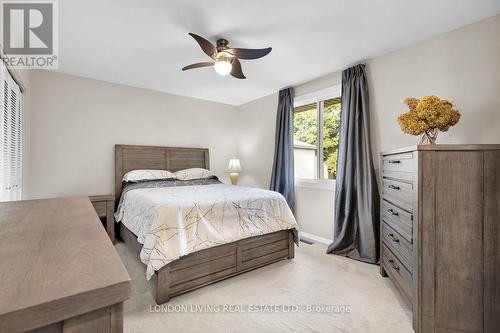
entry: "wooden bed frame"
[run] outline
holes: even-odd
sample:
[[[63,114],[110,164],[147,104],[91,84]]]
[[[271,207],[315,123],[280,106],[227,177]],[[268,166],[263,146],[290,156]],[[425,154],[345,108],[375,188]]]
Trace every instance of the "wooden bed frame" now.
[[[157,304],[166,303],[172,297],[259,267],[285,259],[290,259],[294,257],[294,237],[293,230],[284,230],[268,234],[248,238],[203,250],[190,254],[174,261],[163,267],[155,274],[157,278],[156,293],[155,299]],[[122,189],[122,178],[126,172],[137,169],[161,169],[173,172],[188,168],[202,168],[209,169],[209,150],[204,148],[187,148],[129,145],[115,145],[115,196],[118,203]],[[136,236],[120,223],[120,235],[126,246],[139,256],[142,245],[138,243]]]

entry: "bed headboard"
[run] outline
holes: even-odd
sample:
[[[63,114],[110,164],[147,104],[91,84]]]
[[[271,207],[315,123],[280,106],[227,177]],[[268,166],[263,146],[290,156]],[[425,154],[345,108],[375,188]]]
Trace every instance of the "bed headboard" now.
[[[122,189],[122,181],[124,174],[131,170],[140,169],[156,169],[167,170],[173,172],[184,169],[191,168],[202,168],[209,169],[209,150],[205,148],[194,148],[172,147],[153,146],[131,145],[115,145],[115,197],[118,203]]]

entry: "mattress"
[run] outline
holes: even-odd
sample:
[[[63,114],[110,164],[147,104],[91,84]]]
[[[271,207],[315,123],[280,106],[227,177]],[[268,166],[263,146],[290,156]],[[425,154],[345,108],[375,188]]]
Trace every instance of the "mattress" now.
[[[171,180],[158,180],[125,184],[115,218],[136,235],[139,243],[143,244],[140,256],[141,261],[147,266],[146,275],[149,280],[161,268],[171,262],[193,252],[246,238],[289,229],[298,230],[298,225],[283,196],[279,193],[262,189],[228,185],[221,183],[215,176],[208,179],[187,181]]]

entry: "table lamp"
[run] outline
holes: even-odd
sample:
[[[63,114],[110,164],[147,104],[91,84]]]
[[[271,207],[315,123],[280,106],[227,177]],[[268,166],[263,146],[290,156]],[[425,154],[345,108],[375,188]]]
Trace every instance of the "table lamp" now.
[[[239,159],[232,157],[234,158],[230,159],[228,167],[226,172],[230,174],[230,178],[231,182],[232,185],[236,185],[238,181],[238,176],[242,169],[240,163]]]

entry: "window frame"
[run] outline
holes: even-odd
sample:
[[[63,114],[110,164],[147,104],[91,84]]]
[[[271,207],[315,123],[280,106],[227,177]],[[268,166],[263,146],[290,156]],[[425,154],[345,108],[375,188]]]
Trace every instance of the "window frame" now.
[[[318,155],[316,166],[317,178],[311,179],[299,178],[295,178],[295,184],[299,187],[319,189],[332,190],[335,188],[336,179],[324,179],[323,163],[320,163],[320,156],[323,157],[323,134],[324,120],[323,113],[325,100],[341,97],[341,83],[333,86],[323,89],[295,97],[293,107],[294,108],[313,103],[316,103],[317,129],[317,157]],[[296,149],[294,145],[292,149]]]

